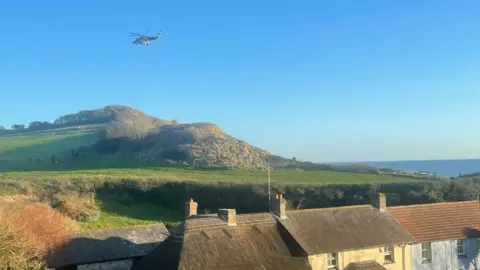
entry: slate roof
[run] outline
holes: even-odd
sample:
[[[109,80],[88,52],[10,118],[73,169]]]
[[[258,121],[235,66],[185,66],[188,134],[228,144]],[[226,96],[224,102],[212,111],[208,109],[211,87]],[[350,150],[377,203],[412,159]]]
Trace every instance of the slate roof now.
[[[117,228],[80,232],[72,234],[68,243],[62,248],[56,251],[47,258],[49,268],[57,268],[82,264],[96,263],[119,260],[136,258],[146,255],[170,235],[163,223],[151,225]]]
[[[348,264],[345,270],[388,270],[384,266],[375,261],[371,260],[373,261],[356,262]]]
[[[416,242],[430,242],[446,240],[460,239],[470,237],[480,237],[480,231],[478,230],[480,225],[480,203],[477,201],[464,201],[462,202],[454,202],[427,204],[404,206],[388,207],[388,210],[396,219],[414,238]]]
[[[396,244],[413,243],[413,239],[389,213],[385,211],[381,211],[370,205],[361,205],[359,206],[354,206],[319,209],[311,209],[291,211],[287,211],[287,218],[279,221],[300,245],[306,253],[310,255],[359,249]]]
[[[226,222],[213,215],[191,217],[178,226],[182,229],[173,230],[177,233],[183,231],[183,235],[172,235],[149,254],[138,261],[132,269],[134,270],[175,269],[185,270],[190,269],[263,269],[300,269],[311,269],[307,258],[294,258],[284,239],[289,235],[283,235],[280,225],[270,213],[260,213],[258,214],[237,214],[237,226],[228,226]],[[173,260],[167,260],[167,257],[175,257],[177,261]],[[163,252],[169,250],[170,254],[166,256]]]

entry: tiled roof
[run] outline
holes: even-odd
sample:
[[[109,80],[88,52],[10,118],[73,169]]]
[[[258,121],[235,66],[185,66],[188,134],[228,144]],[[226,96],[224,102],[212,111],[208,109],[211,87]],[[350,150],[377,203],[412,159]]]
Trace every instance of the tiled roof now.
[[[345,270],[387,270],[384,266],[375,261],[365,261],[363,262],[356,262],[348,264]]]
[[[480,237],[480,231],[477,229],[480,224],[480,203],[477,201],[465,201],[461,202],[451,202],[445,203],[423,204],[406,206],[388,207],[388,210],[397,220],[414,238],[418,242],[430,242],[444,240],[450,240],[471,237]]]
[[[334,208],[299,210],[301,211],[287,211],[287,218],[279,221],[300,245],[307,254],[319,254],[331,252],[335,252],[396,244],[413,243],[413,239],[391,215],[385,211],[381,211],[370,205]]]

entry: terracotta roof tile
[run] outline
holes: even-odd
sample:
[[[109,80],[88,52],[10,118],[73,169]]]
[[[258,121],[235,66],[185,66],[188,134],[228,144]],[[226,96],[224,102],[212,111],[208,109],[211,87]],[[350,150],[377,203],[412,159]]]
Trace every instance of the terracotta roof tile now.
[[[438,203],[430,204],[425,204],[405,206],[388,207],[388,210],[397,220],[414,238],[418,242],[431,242],[435,241],[457,239],[469,237],[480,237],[480,232],[478,228],[480,225],[480,203],[477,201],[465,201],[461,202]]]

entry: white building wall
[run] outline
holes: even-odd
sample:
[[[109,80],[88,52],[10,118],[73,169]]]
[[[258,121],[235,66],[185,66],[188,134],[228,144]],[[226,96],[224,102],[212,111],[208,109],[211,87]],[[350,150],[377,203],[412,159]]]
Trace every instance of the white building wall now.
[[[431,243],[432,249],[432,258],[431,262],[422,262],[422,253],[421,244],[413,244],[411,248],[411,256],[412,270],[458,270],[458,258],[456,254],[456,240],[453,241],[445,241],[433,242]]]
[[[459,264],[459,268],[456,269],[469,270],[479,270],[480,268],[480,238],[471,238],[466,240],[466,256],[463,256],[458,258]]]

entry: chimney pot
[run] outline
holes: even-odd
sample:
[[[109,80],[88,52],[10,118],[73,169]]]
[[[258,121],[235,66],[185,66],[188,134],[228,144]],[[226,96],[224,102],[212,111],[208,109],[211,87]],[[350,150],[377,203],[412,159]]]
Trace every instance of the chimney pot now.
[[[283,195],[279,193],[276,193],[272,203],[272,210],[273,214],[282,219],[286,219],[287,218],[286,213],[286,201],[287,200],[283,199]]]
[[[230,226],[234,226],[237,225],[236,222],[236,210],[234,209],[219,209],[218,212],[218,216],[223,220]]]
[[[191,217],[189,216],[197,215],[198,203],[192,200],[194,199],[190,198],[190,200],[185,203],[185,212],[186,218]]]
[[[373,206],[381,211],[387,211],[386,198],[385,194],[381,193],[375,193],[371,195],[371,203]]]

